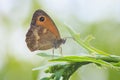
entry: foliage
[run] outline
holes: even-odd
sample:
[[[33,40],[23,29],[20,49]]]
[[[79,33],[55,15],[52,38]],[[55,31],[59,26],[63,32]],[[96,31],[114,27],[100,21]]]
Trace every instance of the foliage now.
[[[70,28],[66,27],[66,28],[70,33],[72,36],[72,37],[74,40],[75,41],[81,46],[85,48],[87,50],[88,50],[90,54],[87,56],[65,56],[63,57],[55,56],[56,58],[49,61],[54,62],[64,62],[64,64],[58,64],[50,66],[49,68],[45,70],[45,73],[49,73],[52,75],[48,77],[45,77],[39,80],[60,80],[60,79],[64,80],[68,80],[73,73],[79,68],[82,66],[86,65],[87,64],[93,63],[96,64],[96,65],[101,67],[102,66],[109,68],[116,69],[116,70],[120,70],[120,58],[119,56],[111,55],[105,52],[95,48],[92,46],[91,46],[89,42],[94,38],[90,35],[91,36],[86,36],[88,37],[84,40],[81,40],[80,37],[80,35],[75,33],[76,32],[73,32]],[[40,53],[38,55],[40,56],[49,57],[51,56],[44,53],[44,55]]]

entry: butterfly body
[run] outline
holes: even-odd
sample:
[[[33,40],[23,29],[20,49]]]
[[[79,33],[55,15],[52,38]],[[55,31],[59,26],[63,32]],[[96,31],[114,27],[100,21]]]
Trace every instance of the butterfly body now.
[[[66,40],[62,39],[61,38],[58,30],[56,26],[50,17],[42,10],[37,10],[33,15],[33,17],[31,23],[30,29],[28,31],[26,35],[26,41],[28,48],[32,51],[41,50],[45,50],[53,48],[57,48],[60,47],[61,44],[65,43]]]

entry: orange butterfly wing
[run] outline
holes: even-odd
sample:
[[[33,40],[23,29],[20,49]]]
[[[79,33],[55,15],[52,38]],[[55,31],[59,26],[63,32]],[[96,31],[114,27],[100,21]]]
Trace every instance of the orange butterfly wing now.
[[[31,22],[31,26],[26,35],[26,42],[28,47],[31,51],[40,50],[46,50],[52,48],[57,48],[63,43],[65,43],[65,40],[61,39],[60,36],[58,29],[57,30],[56,26],[50,17],[42,10],[37,10],[33,15],[32,21]]]
[[[34,16],[33,17],[37,15],[38,15],[36,19],[36,24],[35,22],[36,26],[40,26],[44,27],[50,31],[55,35],[57,39],[60,39],[60,35],[58,30],[55,24],[51,18],[42,10],[37,10],[34,14]],[[40,22],[39,18],[40,20],[40,17],[44,17],[45,19],[45,21],[44,22]]]

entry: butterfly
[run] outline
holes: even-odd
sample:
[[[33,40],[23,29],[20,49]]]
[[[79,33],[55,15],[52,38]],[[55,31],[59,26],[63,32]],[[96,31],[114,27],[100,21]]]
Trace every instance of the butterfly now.
[[[39,9],[35,11],[33,15],[29,30],[28,31],[26,35],[26,40],[25,40],[27,45],[30,50],[30,51],[43,50],[47,50],[53,48],[53,49],[55,48],[59,48],[62,43],[63,45],[66,41],[66,39],[61,39],[60,34],[55,24],[51,18],[49,17],[47,13],[46,13],[42,10]]]

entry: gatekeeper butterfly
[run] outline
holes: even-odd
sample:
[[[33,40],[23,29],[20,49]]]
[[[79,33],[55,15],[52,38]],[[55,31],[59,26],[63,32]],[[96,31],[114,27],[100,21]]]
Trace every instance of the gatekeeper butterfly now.
[[[29,49],[31,50],[29,51],[44,50],[45,50],[53,48],[59,48],[61,44],[64,44],[66,40],[65,39],[61,39],[59,32],[55,24],[51,18],[46,14],[48,13],[46,13],[42,10],[38,9],[40,10],[36,10],[33,15],[29,30],[28,31],[26,35],[26,40],[25,40]]]

